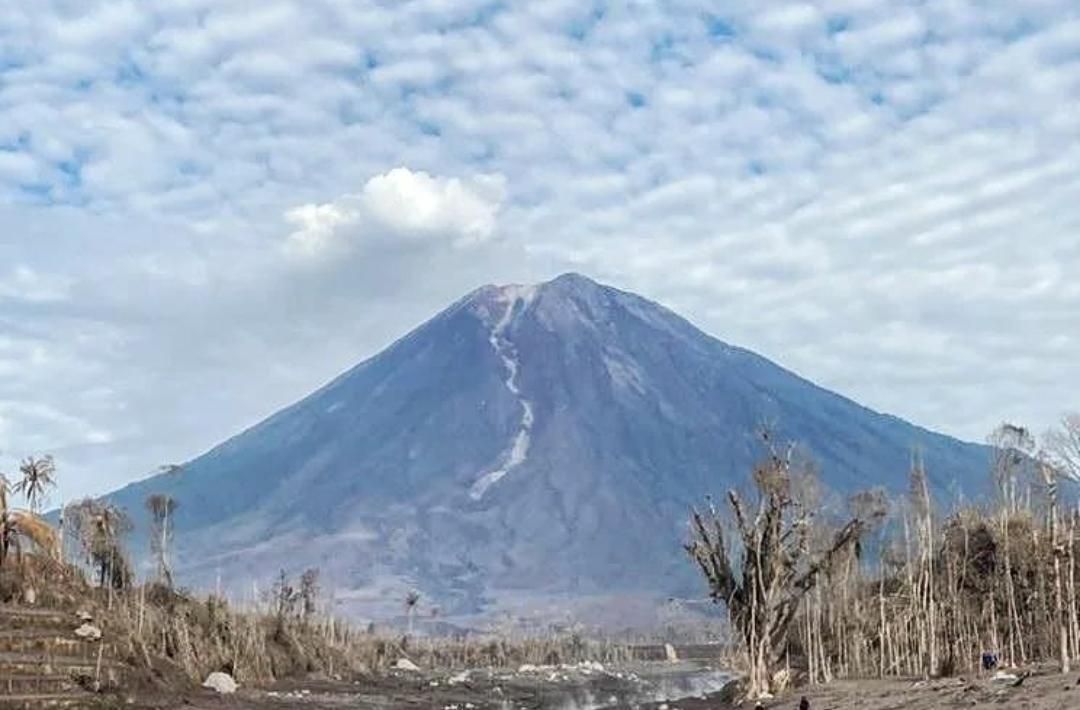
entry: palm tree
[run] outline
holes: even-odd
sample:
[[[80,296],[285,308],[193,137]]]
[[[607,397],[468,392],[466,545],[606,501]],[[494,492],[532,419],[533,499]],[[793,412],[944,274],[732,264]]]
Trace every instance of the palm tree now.
[[[416,609],[420,600],[420,593],[415,590],[411,590],[406,595],[404,603],[407,619],[407,632],[411,637],[413,629],[413,620]]]
[[[21,494],[27,499],[31,512],[38,513],[47,496],[49,489],[55,488],[55,464],[52,456],[48,455],[40,458],[28,457],[22,462],[19,470],[22,477],[14,486],[13,491]]]

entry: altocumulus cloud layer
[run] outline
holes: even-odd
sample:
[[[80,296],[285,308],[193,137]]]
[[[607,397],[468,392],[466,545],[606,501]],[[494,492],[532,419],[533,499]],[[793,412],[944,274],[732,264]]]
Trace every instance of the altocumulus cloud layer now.
[[[661,300],[726,340],[753,348],[817,381],[871,405],[960,436],[979,438],[1002,417],[1046,427],[1062,409],[1080,406],[1070,385],[1080,379],[1080,18],[1073,0],[888,2],[878,1],[663,3],[412,1],[402,2],[171,0],[56,2],[0,3],[0,469],[25,452],[53,451],[66,471],[67,496],[108,487],[195,453],[310,390],[481,282],[542,279],[571,267]]]

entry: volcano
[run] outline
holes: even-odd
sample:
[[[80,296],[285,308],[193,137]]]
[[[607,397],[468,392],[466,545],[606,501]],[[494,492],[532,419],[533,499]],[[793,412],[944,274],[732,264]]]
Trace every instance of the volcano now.
[[[937,491],[980,486],[989,461],[986,448],[931,432],[836,395],[745,349],[723,343],[656,303],[571,273],[535,286],[485,286],[468,295],[380,353],[296,403],[173,471],[139,481],[109,496],[143,524],[144,499],[153,492],[170,494],[181,504],[175,518],[178,576],[188,585],[224,584],[240,594],[284,569],[321,568],[324,585],[353,613],[373,616],[398,610],[405,589],[417,588],[447,615],[483,613],[517,600],[703,595],[702,583],[682,552],[688,506],[747,482],[747,473],[762,454],[755,435],[767,421],[782,438],[798,442],[819,465],[823,486],[840,497],[870,486],[906,491],[913,451],[919,451]]]

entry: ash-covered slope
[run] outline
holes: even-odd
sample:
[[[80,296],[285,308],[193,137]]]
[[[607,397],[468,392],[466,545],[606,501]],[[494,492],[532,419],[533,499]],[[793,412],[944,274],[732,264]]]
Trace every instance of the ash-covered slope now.
[[[716,341],[671,312],[646,300],[570,273],[540,286],[482,287],[384,351],[303,400],[185,465],[179,472],[146,479],[111,496],[136,515],[148,493],[169,492],[181,503],[176,519],[181,577],[202,585],[218,576],[236,589],[270,577],[279,567],[321,566],[326,582],[359,610],[373,610],[381,600],[396,609],[403,587],[418,587],[452,613],[475,610],[505,594],[668,594],[695,588],[696,579],[680,548],[688,505],[741,482],[759,455],[753,434],[763,421],[775,422],[782,436],[804,443],[819,463],[826,486],[843,493],[873,485],[904,491],[913,448],[919,448],[936,488],[980,483],[988,460],[984,448],[929,432],[819,388],[753,353]]]

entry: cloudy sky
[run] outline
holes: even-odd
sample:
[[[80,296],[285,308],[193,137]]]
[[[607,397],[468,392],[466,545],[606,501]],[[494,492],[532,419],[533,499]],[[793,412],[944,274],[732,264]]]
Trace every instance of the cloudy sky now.
[[[362,0],[0,0],[0,470],[27,453],[55,453],[68,497],[105,489],[192,456],[306,393],[483,282],[538,281],[572,269],[661,301],[723,340],[751,348],[865,404],[977,441],[1005,417],[1042,429],[1080,401],[1080,5],[1073,0],[968,1],[664,2]]]

